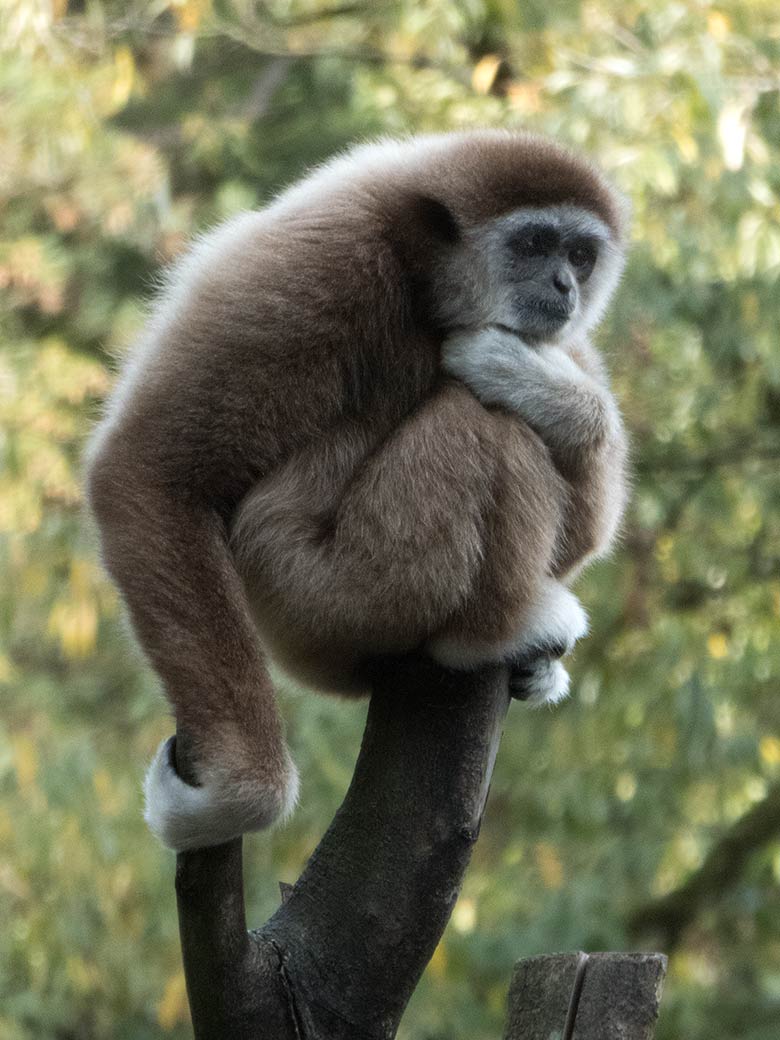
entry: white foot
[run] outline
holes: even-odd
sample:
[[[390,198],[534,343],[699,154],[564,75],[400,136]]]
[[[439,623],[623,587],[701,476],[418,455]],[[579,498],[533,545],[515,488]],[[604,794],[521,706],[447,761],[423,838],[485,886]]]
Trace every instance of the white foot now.
[[[550,580],[528,614],[514,645],[514,659],[520,659],[545,653],[556,658],[571,652],[576,642],[586,634],[588,629],[587,615],[576,596],[567,588],[554,580]]]
[[[527,665],[510,671],[509,686],[511,696],[532,707],[548,704],[554,704],[564,699],[568,694],[570,682],[569,675],[560,660],[547,657],[539,657]]]
[[[520,631],[505,643],[466,643],[461,639],[446,634],[429,639],[426,648],[432,658],[445,667],[457,670],[471,670],[487,664],[509,661],[513,662],[545,654],[552,657],[561,657],[572,650],[577,640],[586,635],[588,627],[586,614],[578,599],[564,586],[550,578],[528,614]]]
[[[516,647],[516,654],[513,660],[509,681],[512,696],[531,706],[557,703],[567,696],[570,683],[569,675],[559,658],[570,652],[576,643],[587,631],[587,617],[577,598],[563,585],[551,580],[526,620]]]
[[[292,813],[298,797],[298,772],[287,754],[286,773],[277,785],[264,787],[247,781],[231,782],[229,778],[207,778],[203,786],[193,786],[182,780],[174,768],[174,737],[161,742],[144,781],[145,807],[144,817],[150,828],[163,844],[178,852],[221,844],[249,831],[263,829]]]

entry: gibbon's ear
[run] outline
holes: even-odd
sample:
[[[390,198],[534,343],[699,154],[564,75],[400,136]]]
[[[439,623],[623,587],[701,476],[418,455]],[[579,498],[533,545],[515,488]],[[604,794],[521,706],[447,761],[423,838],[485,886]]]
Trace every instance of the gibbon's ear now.
[[[432,197],[424,195],[418,195],[411,201],[416,217],[426,230],[441,242],[448,244],[454,244],[458,242],[461,236],[461,229],[455,216],[445,204]]]

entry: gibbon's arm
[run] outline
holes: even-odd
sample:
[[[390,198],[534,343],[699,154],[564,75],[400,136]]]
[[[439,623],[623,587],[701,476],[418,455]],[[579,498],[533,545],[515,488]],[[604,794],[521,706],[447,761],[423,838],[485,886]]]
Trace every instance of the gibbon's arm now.
[[[620,413],[606,383],[606,377],[595,353],[585,342],[568,351],[558,346],[530,346],[511,333],[492,326],[478,331],[460,332],[446,341],[443,352],[443,368],[466,383],[484,405],[500,405],[521,416],[540,437],[550,451],[553,462],[566,483],[566,502],[553,571],[555,578],[572,577],[592,555],[605,552],[614,537],[626,502],[626,440]]]
[[[619,530],[628,499],[628,440],[620,410],[610,388],[606,369],[600,357],[584,339],[564,352],[565,364],[579,386],[586,388],[587,409],[592,409],[594,426],[585,437],[578,452],[566,459],[564,455],[557,464],[566,477],[569,489],[563,527],[563,552],[558,553],[556,564],[558,573],[572,579],[589,560],[608,552]],[[577,373],[568,368],[567,361],[573,362]],[[585,374],[584,382],[577,372]]]
[[[345,693],[367,693],[360,666],[369,655],[404,652],[422,644],[432,634],[446,632],[451,642],[466,643],[479,637],[483,660],[502,660],[518,637],[524,611],[535,601],[552,557],[562,496],[562,484],[538,438],[507,415],[485,411],[463,385],[447,380],[381,445],[367,455],[362,428],[348,424],[322,442],[314,443],[257,486],[243,502],[232,530],[231,543],[264,644],[289,671],[321,689]]]
[[[161,745],[147,778],[146,820],[165,844],[177,850],[221,843],[245,831],[262,828],[292,809],[297,795],[297,774],[284,744],[282,727],[264,657],[228,547],[223,521],[214,510],[176,490],[166,487],[132,447],[117,440],[103,444],[89,471],[89,496],[101,530],[105,563],[122,592],[140,642],[163,683],[174,708],[179,732],[187,740],[188,754],[196,763],[198,787],[186,784],[176,775],[171,744]]]

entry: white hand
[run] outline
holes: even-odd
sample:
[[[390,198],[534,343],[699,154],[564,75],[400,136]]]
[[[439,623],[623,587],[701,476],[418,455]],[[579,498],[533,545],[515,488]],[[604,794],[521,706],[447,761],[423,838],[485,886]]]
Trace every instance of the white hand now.
[[[618,419],[616,408],[607,390],[588,375],[559,347],[544,345],[531,347],[514,334],[495,327],[489,327],[473,332],[459,332],[444,342],[441,366],[450,374],[462,380],[483,404],[503,406],[524,418],[550,447],[570,448],[602,439]]]

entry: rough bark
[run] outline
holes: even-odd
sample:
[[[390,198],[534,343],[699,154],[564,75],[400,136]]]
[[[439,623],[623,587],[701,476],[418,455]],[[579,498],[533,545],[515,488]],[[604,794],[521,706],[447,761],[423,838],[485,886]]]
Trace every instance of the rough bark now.
[[[450,916],[479,830],[509,697],[506,670],[500,667],[469,675],[445,672],[423,657],[389,662],[377,674],[363,741],[351,786],[331,825],[302,874],[272,918],[256,931],[246,931],[240,841],[178,856],[177,889],[182,948],[196,1040],[390,1040],[396,1033],[400,1018]],[[187,768],[186,735],[181,734],[176,759],[184,776]]]
[[[523,960],[516,965],[509,994],[509,1015],[504,1040],[653,1040],[667,960],[659,954],[590,953],[544,955]]]

